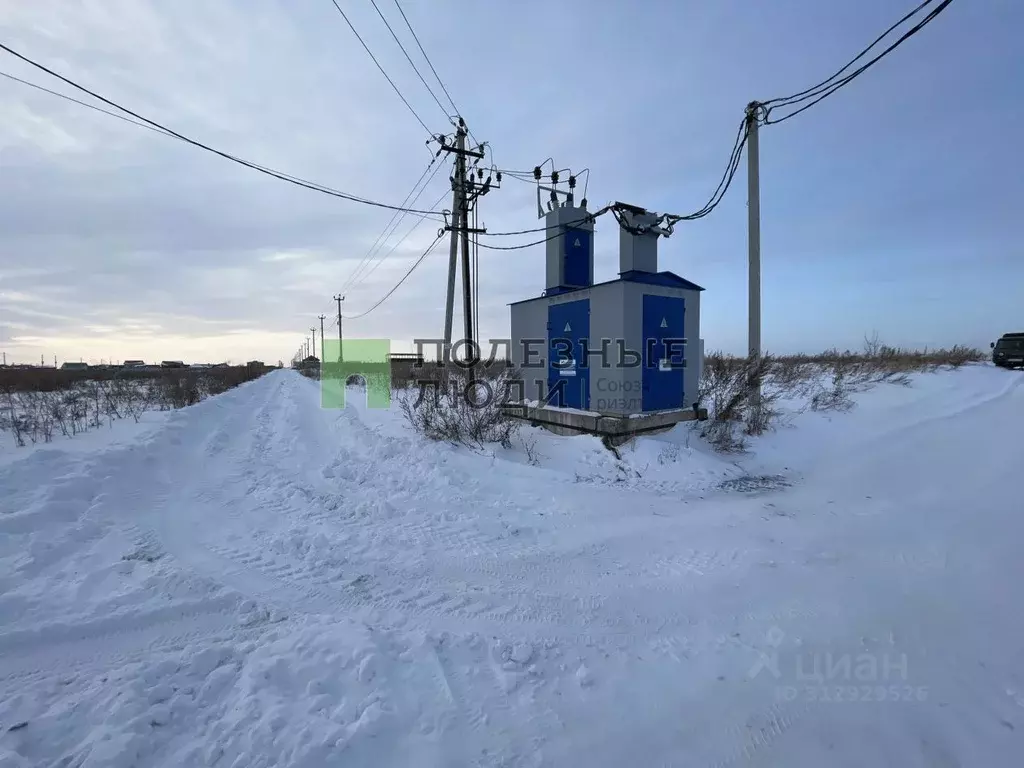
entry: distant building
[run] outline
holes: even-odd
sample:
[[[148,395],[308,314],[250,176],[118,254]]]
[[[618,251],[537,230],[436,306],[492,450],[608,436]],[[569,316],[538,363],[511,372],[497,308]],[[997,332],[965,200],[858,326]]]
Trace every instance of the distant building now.
[[[61,365],[61,370],[77,371],[89,369],[89,364],[82,362],[66,362]]]
[[[187,367],[183,361],[178,361],[173,360],[169,361],[163,361],[159,364],[161,368],[183,368]]]
[[[142,360],[126,360],[123,362],[123,366],[129,368],[141,367],[145,367],[146,363]]]

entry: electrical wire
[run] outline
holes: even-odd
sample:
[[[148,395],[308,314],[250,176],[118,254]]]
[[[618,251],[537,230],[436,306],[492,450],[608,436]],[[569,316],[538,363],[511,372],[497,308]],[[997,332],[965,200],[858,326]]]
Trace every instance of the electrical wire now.
[[[384,69],[357,31],[339,4],[337,0],[331,0],[334,6],[348,25],[351,30],[385,78],[405,105],[428,134],[433,135],[430,129],[411,105],[404,95]]]
[[[482,232],[481,235],[494,237],[538,233],[560,228],[564,226],[571,226],[576,223],[590,221],[591,214],[576,221],[552,226],[545,226],[521,230],[502,232]],[[515,171],[503,169],[493,169],[495,173],[499,173],[503,176],[507,175],[518,180],[533,183],[537,181],[534,175],[535,171]],[[579,173],[587,173],[587,180],[582,199],[586,199],[586,191],[589,185],[590,171],[588,167]],[[572,169],[566,169],[552,170],[552,174],[568,173]],[[554,168],[553,161],[549,158],[538,167],[550,162]],[[512,248],[500,248],[485,245],[481,246],[504,250]],[[593,216],[600,215],[606,211],[602,210],[600,214],[593,214]],[[519,177],[529,175],[528,179]],[[534,244],[547,241],[541,240]],[[521,246],[526,247],[531,244]]]
[[[49,89],[0,70],[0,76],[51,95],[58,97],[123,121],[172,138],[178,138],[163,130],[105,109],[54,90]]]
[[[384,245],[408,214],[403,212],[395,211],[383,230],[354,269],[342,287],[342,293],[353,285],[359,274],[368,264],[373,257]],[[424,170],[402,202],[402,206],[415,205],[423,192],[443,165],[442,163],[436,163],[436,157]],[[429,172],[433,166],[433,173]],[[415,191],[419,188],[419,192]]]
[[[428,217],[421,216],[415,224],[392,246],[390,250],[377,260],[371,268],[362,277],[360,282],[365,282],[382,263],[397,250],[400,245],[413,234],[413,233]],[[434,205],[439,204],[442,199],[448,195],[447,189],[438,199]]]
[[[45,66],[19,53],[1,42],[0,49],[36,68],[60,80],[78,90],[145,123],[158,132],[272,177],[315,191],[342,199],[384,209],[436,216],[442,216],[441,211],[427,211],[408,209],[383,203],[347,193],[246,160],[193,139],[145,117],[104,97]],[[82,103],[78,100],[48,89],[41,89],[76,103]],[[21,82],[19,78],[11,78]],[[105,110],[98,110],[108,114]]]
[[[457,116],[459,112],[449,92],[437,72],[407,17],[398,0],[393,0],[414,39],[421,53],[441,87],[451,106]]]
[[[501,172],[507,175],[511,175],[528,176],[531,180],[534,179],[534,170],[512,170],[502,169]],[[552,170],[554,171],[553,159],[549,157],[535,167],[540,168],[549,163],[552,163]]]
[[[451,119],[447,109],[434,92],[413,61],[405,47],[381,11],[376,0],[370,0],[371,3],[395,41],[399,46],[413,70],[443,113]]]
[[[602,209],[601,211],[588,214],[571,222],[560,224],[522,230],[503,232],[486,232],[481,234],[489,236],[508,236],[546,232],[553,230],[558,230],[566,226],[572,226],[578,223],[585,223],[605,213],[607,209]],[[492,248],[502,249],[496,246]],[[482,247],[493,247],[485,245]]]
[[[524,183],[531,184],[531,185],[536,183],[535,179],[523,176],[519,176],[514,174],[508,174],[503,171],[501,171],[504,177],[510,178]]]
[[[730,186],[739,166],[743,147],[746,142],[748,134],[747,121],[745,117],[740,124],[727,167],[723,176],[708,202],[699,210],[693,213],[682,216],[672,216],[672,221],[691,221],[700,219],[710,214],[721,202]]]
[[[936,0],[924,0],[919,5],[905,15],[886,30],[842,68],[832,75],[816,85],[787,97],[780,97],[761,102],[766,107],[773,104],[783,104],[808,95],[827,85],[845,71],[857,61],[865,56],[870,50],[899,26]]]
[[[391,290],[367,310],[359,314],[345,317],[343,315],[343,320],[349,320],[358,319],[364,317],[373,311],[388,299],[405,281],[412,273],[426,258],[443,239],[443,230],[418,259],[414,263],[406,273]]]
[[[923,19],[878,55],[841,79],[835,80],[894,30],[937,0],[926,0],[895,23],[845,66],[829,78],[815,86],[788,97],[758,103],[755,118],[766,125],[780,123],[802,112],[838,90],[926,26],[953,1],[943,0]],[[740,124],[730,157],[722,178],[708,202],[699,210],[687,215],[669,217],[673,222],[698,220],[712,213],[721,202],[731,185],[739,166],[743,149],[748,137],[748,126],[746,116]],[[776,120],[770,118],[771,109],[778,107],[792,106],[809,99],[814,100],[799,109]],[[527,172],[502,170],[503,175],[526,181]],[[508,250],[540,244],[556,236],[520,246],[505,248],[480,244],[486,248]],[[612,211],[620,226],[629,229],[617,210]],[[522,230],[517,232],[499,233],[486,233],[495,236],[527,233],[531,230]],[[532,230],[543,232],[546,228]]]
[[[491,250],[518,250],[546,243],[561,236],[564,232],[565,228],[581,223],[588,223],[605,214],[612,210],[612,206],[608,206],[577,220],[557,225],[546,227],[545,230],[555,230],[554,234],[542,239],[528,243],[511,246],[500,246],[479,242],[479,247]],[[532,231],[544,231],[542,230],[527,230],[527,232]]]
[[[474,319],[474,338],[480,340],[479,329],[479,241],[478,233],[474,231],[471,242],[472,246],[473,291]],[[473,213],[473,230],[478,229],[478,210],[474,206]]]
[[[764,109],[763,121],[765,125],[781,123],[804,111],[840,89],[883,58],[908,39],[918,33],[948,7],[953,0],[943,0],[920,21],[880,53],[853,71],[838,80],[834,80],[857,61],[862,58],[873,48],[899,26],[937,0],[925,0],[885,31],[846,65],[831,77],[816,86],[789,97],[762,102]],[[776,120],[770,118],[771,111],[778,107],[790,107],[809,99],[814,99],[802,107]]]
[[[780,123],[807,109],[838,90],[886,55],[907,39],[917,33],[947,7],[953,0],[944,0],[920,22],[880,54],[838,81],[834,80],[866,54],[895,29],[937,0],[925,0],[894,24],[845,66],[825,81],[792,96],[756,103],[754,118],[765,125]],[[696,212],[682,216],[670,216],[672,222],[697,220],[706,216],[716,209],[729,189],[740,164],[743,149],[748,137],[749,126],[746,116],[740,124],[729,161],[721,181],[706,205]],[[769,119],[772,108],[792,106],[811,98],[815,99],[799,109],[776,120]],[[612,211],[620,225],[628,229],[617,211]]]
[[[587,167],[575,175],[578,177],[585,173],[586,175],[586,179],[584,183],[583,199],[586,199],[589,186],[590,169]]]

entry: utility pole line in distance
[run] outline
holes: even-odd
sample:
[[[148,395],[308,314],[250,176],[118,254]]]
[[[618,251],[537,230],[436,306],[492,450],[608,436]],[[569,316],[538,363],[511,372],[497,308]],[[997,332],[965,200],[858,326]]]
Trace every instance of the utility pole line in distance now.
[[[316,356],[316,334],[317,332],[315,327],[311,327],[310,329],[312,336],[311,355]]]
[[[320,314],[318,317],[320,321],[320,336],[321,340],[320,349],[320,357],[321,365],[323,362],[323,353],[325,344],[324,325],[324,321],[326,316],[324,314]]]

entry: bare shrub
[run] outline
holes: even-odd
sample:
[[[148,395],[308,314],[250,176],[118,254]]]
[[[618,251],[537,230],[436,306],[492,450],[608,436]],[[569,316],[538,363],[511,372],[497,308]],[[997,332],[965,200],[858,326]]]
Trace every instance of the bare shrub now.
[[[30,442],[50,442],[56,433],[72,437],[84,431],[129,416],[137,422],[148,407],[156,407],[166,410],[195,404],[211,393],[218,393],[264,374],[267,370],[260,366],[228,366],[203,376],[194,370],[170,371],[160,374],[131,372],[122,370],[78,371],[60,371],[53,369],[0,369],[0,431],[10,431],[19,448]]]
[[[52,441],[55,427],[60,410],[60,393],[48,392],[28,392],[22,394],[22,408],[31,424],[33,442],[42,441],[48,443]]]
[[[781,400],[795,401],[790,413],[794,415],[808,408],[817,411],[846,411],[854,406],[853,395],[884,383],[910,386],[912,373],[935,371],[942,367],[957,368],[987,359],[983,351],[963,346],[918,351],[901,349],[884,344],[877,332],[864,338],[863,350],[856,352],[831,349],[816,355],[764,355],[756,365],[744,358],[715,353],[706,355],[698,393],[698,403],[708,409],[709,419],[703,426],[701,434],[719,450],[730,453],[745,450],[745,436],[761,434],[778,423],[782,415]],[[759,402],[752,397],[758,383],[761,390]]]
[[[70,428],[70,436],[74,436],[88,428],[88,401],[78,389],[68,391],[64,394],[63,403],[67,413],[67,421]]]
[[[192,371],[181,372],[175,371],[166,373],[154,382],[161,411],[187,407],[198,403],[201,399],[198,375]]]
[[[865,336],[861,352],[833,349],[814,355],[793,355],[777,358],[781,362],[792,364],[807,364],[825,366],[843,365],[856,373],[856,377],[867,383],[879,383],[886,381],[901,384],[906,376],[915,372],[930,372],[942,367],[958,368],[971,363],[984,362],[987,358],[986,353],[981,350],[959,345],[947,348],[912,350],[891,346],[884,343],[876,331],[869,336]]]
[[[109,382],[107,397],[111,412],[118,417],[131,417],[137,424],[148,405],[146,392],[144,383],[131,381],[123,379],[115,379]]]
[[[421,385],[416,395],[410,388],[400,391],[398,395],[401,410],[413,429],[429,439],[464,445],[476,449],[496,443],[508,448],[512,447],[512,440],[518,430],[519,422],[509,417],[502,409],[504,393],[508,391],[508,383],[514,380],[513,370],[507,367],[502,375],[490,381],[477,379],[474,386],[470,387],[468,375],[464,371],[449,370],[446,383],[433,386]]]
[[[16,389],[12,381],[4,381],[0,386],[3,397],[3,414],[0,418],[0,429],[11,431],[18,447],[24,447],[25,441],[18,422],[19,410],[15,395]]]
[[[846,411],[852,409],[854,403],[851,397],[851,389],[844,370],[837,367],[833,372],[831,380],[831,386],[827,387],[823,386],[811,396],[810,406],[813,411]]]
[[[537,439],[520,432],[520,439],[529,464],[533,466],[539,466],[541,457],[537,447]]]
[[[707,408],[709,419],[704,424],[701,435],[718,450],[724,452],[738,452],[746,449],[744,436],[761,434],[770,427],[772,420],[779,414],[775,403],[787,390],[782,386],[767,390],[764,386],[767,375],[774,363],[773,357],[767,355],[754,359],[735,358],[716,353],[706,356],[699,390],[700,404]],[[758,401],[754,396],[759,389],[762,393]]]

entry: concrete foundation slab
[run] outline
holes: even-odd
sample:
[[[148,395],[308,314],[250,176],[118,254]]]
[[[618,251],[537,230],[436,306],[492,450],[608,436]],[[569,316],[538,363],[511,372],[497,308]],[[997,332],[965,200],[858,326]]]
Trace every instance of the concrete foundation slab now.
[[[666,431],[681,422],[707,419],[707,409],[682,409],[624,416],[609,416],[593,412],[524,403],[510,403],[500,406],[509,417],[527,421],[537,426],[541,426],[557,434],[566,435],[592,434],[603,438],[610,445],[620,445],[639,435]]]

